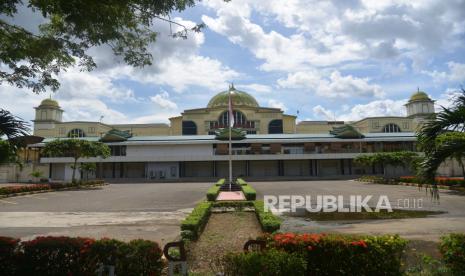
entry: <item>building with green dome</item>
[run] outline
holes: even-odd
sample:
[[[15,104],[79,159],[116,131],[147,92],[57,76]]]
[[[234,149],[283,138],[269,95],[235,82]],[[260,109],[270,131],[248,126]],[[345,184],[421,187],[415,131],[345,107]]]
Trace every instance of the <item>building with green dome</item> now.
[[[49,141],[59,138],[70,137],[108,143],[113,155],[106,159],[87,159],[80,162],[98,162],[98,168],[94,177],[111,180],[138,181],[159,181],[167,179],[214,179],[228,176],[228,141],[217,138],[216,133],[223,133],[229,124],[229,93],[231,93],[234,121],[234,126],[240,134],[232,143],[233,175],[253,179],[283,178],[310,179],[329,177],[353,177],[359,175],[382,173],[383,168],[362,166],[353,162],[354,158],[360,154],[387,151],[416,150],[415,130],[434,113],[434,102],[425,92],[417,91],[410,98],[406,104],[406,116],[390,116],[363,118],[357,121],[304,121],[296,122],[297,116],[286,114],[281,109],[260,106],[257,100],[249,93],[237,90],[232,85],[229,90],[215,94],[205,106],[194,109],[185,110],[178,116],[170,118],[170,124],[155,123],[151,124],[106,124],[97,118],[93,121],[62,121],[62,113],[67,111],[62,110],[58,102],[51,99],[45,99],[36,108],[36,117],[34,121],[34,135],[44,137],[44,141],[29,147],[41,148]],[[49,179],[68,180],[71,176],[71,164],[69,158],[43,157],[37,162],[49,168]],[[407,174],[407,171],[394,171],[393,174]]]

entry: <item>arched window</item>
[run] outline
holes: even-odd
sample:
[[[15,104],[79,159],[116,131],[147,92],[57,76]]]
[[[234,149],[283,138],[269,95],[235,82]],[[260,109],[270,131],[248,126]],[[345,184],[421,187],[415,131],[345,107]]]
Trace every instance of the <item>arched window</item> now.
[[[386,125],[385,125],[383,129],[383,132],[388,133],[390,133],[401,132],[401,131],[400,127],[396,124],[391,123]]]
[[[195,123],[196,122],[190,121],[183,121],[182,124],[182,135],[197,135],[197,127]]]
[[[247,120],[245,116],[242,112],[234,110],[233,112],[234,120],[234,126],[232,127],[246,128]],[[220,126],[227,127],[229,127],[229,113],[228,111],[224,111],[220,116],[218,121]]]
[[[276,119],[271,121],[268,126],[268,133],[271,134],[282,134],[283,132],[283,121],[280,119]]]
[[[86,136],[85,132],[81,129],[75,128],[77,129],[71,129],[73,130],[69,131],[67,136],[71,138],[73,138],[86,137]]]

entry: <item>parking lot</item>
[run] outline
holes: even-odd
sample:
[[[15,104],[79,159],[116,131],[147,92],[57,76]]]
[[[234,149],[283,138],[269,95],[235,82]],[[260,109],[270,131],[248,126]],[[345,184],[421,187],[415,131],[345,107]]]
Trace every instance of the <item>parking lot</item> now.
[[[0,199],[0,235],[24,238],[31,238],[36,235],[62,235],[116,238],[126,240],[141,238],[156,240],[162,243],[175,239],[179,233],[179,223],[196,204],[205,198],[206,191],[211,183],[133,183],[129,184],[112,184],[98,189],[52,192]],[[342,180],[338,181],[293,181],[271,182],[252,182],[260,199],[265,195],[342,195],[346,199],[351,195],[371,195],[375,198],[381,195],[387,195],[393,208],[398,208],[399,202],[411,202],[415,199],[422,199],[424,209],[447,212],[433,217],[414,219],[392,220],[339,224],[331,223],[321,224],[284,221],[283,230],[311,232],[316,231],[331,231],[347,233],[370,233],[374,234],[397,233],[408,238],[435,240],[442,234],[450,232],[465,232],[465,197],[449,191],[441,191],[441,197],[439,202],[432,201],[429,192],[413,187],[368,184]]]

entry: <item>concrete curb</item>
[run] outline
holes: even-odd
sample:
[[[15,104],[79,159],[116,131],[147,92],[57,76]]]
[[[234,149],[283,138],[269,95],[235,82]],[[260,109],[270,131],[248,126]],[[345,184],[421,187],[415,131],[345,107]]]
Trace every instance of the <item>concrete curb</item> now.
[[[108,183],[102,183],[104,184],[99,184],[87,185],[79,187],[80,186],[74,187],[67,187],[59,189],[54,189],[42,190],[26,192],[10,194],[6,195],[0,195],[0,199],[26,195],[37,194],[52,192],[60,191],[75,190],[81,190],[84,188],[92,188],[104,186],[109,185]]]
[[[361,180],[357,180],[358,182],[369,183],[385,185],[392,185],[409,186],[423,188],[432,188],[433,186],[429,184],[421,184],[413,183],[399,182],[395,184],[390,184],[376,183],[369,181]],[[442,185],[436,185],[437,189],[465,192],[465,188],[459,187],[450,186]]]

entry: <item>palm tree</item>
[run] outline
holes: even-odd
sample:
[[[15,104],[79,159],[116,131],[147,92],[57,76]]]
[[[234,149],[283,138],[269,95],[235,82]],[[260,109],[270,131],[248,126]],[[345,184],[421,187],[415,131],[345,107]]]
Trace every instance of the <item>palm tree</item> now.
[[[421,164],[421,174],[428,180],[433,182],[437,169],[443,161],[449,158],[453,158],[457,160],[461,166],[465,178],[465,169],[463,163],[463,157],[465,157],[465,91],[462,87],[460,95],[454,98],[451,108],[441,107],[441,111],[436,114],[431,120],[424,124],[417,134],[420,149],[426,154],[424,160]]]
[[[30,131],[29,124],[24,121],[20,118],[15,116],[8,111],[3,109],[0,109],[0,138],[5,135],[8,139],[14,138],[20,136],[28,135],[29,129]]]

